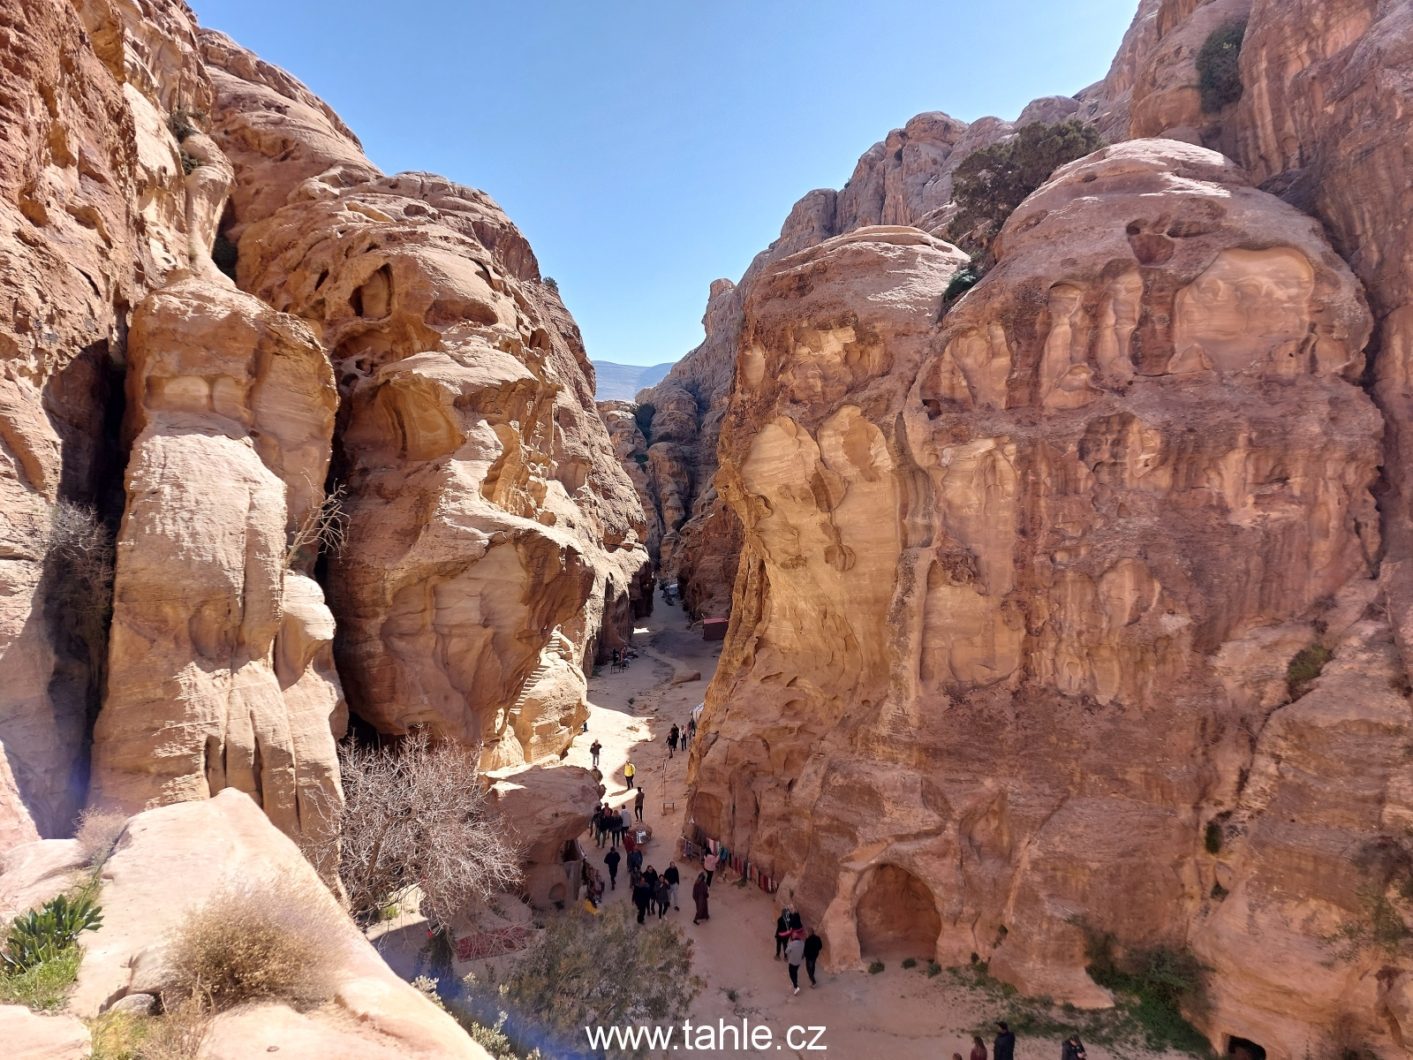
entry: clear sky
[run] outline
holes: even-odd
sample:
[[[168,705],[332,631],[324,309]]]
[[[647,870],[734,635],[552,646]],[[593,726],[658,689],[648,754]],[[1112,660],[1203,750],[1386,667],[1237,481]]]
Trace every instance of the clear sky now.
[[[1076,92],[1104,75],[1138,0],[994,0],[990,3],[949,0],[579,0],[190,0],[202,24],[221,30],[305,82],[344,118],[381,169],[434,171],[489,192],[530,239],[545,274],[556,278],[594,359],[646,364],[676,359],[699,342],[708,284],[719,275],[737,280],[755,253],[775,238],[791,204],[812,187],[842,187],[860,153],[917,112],[940,109],[967,121],[989,113],[1012,119],[1032,97]]]

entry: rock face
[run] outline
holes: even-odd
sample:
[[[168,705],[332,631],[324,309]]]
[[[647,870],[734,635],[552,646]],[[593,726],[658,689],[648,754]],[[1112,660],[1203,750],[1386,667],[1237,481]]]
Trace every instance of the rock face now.
[[[127,505],[119,537],[106,702],[95,729],[92,803],[133,813],[152,805],[207,797],[228,786],[247,792],[291,836],[328,826],[341,800],[334,740],[344,730],[343,700],[332,662],[333,621],[316,582],[292,568],[306,561],[298,533],[319,517],[337,400],[330,365],[310,330],[235,289],[223,279],[180,281],[149,296],[136,312],[129,340]]]
[[[129,309],[190,259],[189,183],[165,114],[180,104],[200,109],[210,97],[196,57],[192,21],[182,5],[154,5],[145,19],[135,5],[17,0],[0,15],[0,230],[0,527],[0,844],[66,833],[86,794],[88,730],[101,693],[106,601],[93,599],[96,621],[77,621],[65,601],[82,592],[50,529],[59,502],[97,508],[99,522],[115,520],[121,506],[116,428]],[[154,48],[160,49],[163,81],[153,79]]]
[[[425,174],[384,177],[333,111],[292,78],[217,34],[201,33],[181,1],[19,0],[0,19],[0,344],[0,845],[68,833],[87,798],[132,810],[234,787],[250,793],[289,835],[307,834],[312,806],[339,801],[333,742],[345,727],[344,684],[361,719],[389,734],[420,726],[485,747],[488,766],[520,763],[560,752],[583,711],[584,666],[627,638],[635,602],[645,594],[642,512],[592,404],[593,375],[571,316],[539,276],[532,250],[497,206],[481,193]],[[326,520],[325,488],[334,486],[347,547],[323,561],[310,537]]]
[[[773,263],[748,298],[717,484],[746,530],[732,624],[693,759],[692,818],[790,887],[841,965],[903,949],[962,964],[975,952],[1022,990],[1102,1006],[1109,996],[1087,977],[1083,923],[1134,946],[1193,945],[1211,964],[1220,1004],[1207,1027],[1298,1057],[1306,1039],[1352,1012],[1371,1043],[1390,1040],[1372,954],[1311,978],[1320,932],[1362,915],[1354,881],[1321,860],[1413,811],[1407,764],[1375,747],[1400,744],[1413,723],[1396,682],[1391,629],[1375,601],[1381,417],[1359,386],[1371,321],[1358,284],[1311,219],[1255,187],[1221,155],[1170,140],[1117,144],[1058,171],[1004,226],[995,269],[937,323],[944,289],[964,257],[915,229],[863,229]],[[1317,641],[1340,659],[1311,695],[1289,705],[1286,664]],[[1335,745],[1361,779],[1317,812]],[[1301,977],[1308,1020],[1276,1000]],[[1214,819],[1230,838],[1219,855],[1206,853],[1203,830]]]
[[[318,904],[306,912],[328,922],[327,951],[335,992],[332,1002],[312,1012],[298,1013],[282,1005],[261,1006],[257,1020],[245,1009],[215,1018],[203,1041],[200,1056],[231,1057],[264,1054],[269,1046],[301,1046],[302,1055],[396,1055],[479,1058],[486,1055],[450,1017],[391,971],[321,883],[294,843],[277,831],[246,795],[228,788],[210,799],[155,808],[131,819],[100,876],[104,922],[97,931],[83,935],[84,957],[69,1008],[78,1016],[93,1017],[131,993],[159,994],[168,981],[164,953],[185,916],[227,884],[259,878],[282,881],[290,891]]]
[[[625,639],[644,552],[642,509],[613,452],[592,400],[592,375],[576,328],[552,288],[542,284],[530,246],[483,193],[422,173],[383,177],[363,158],[357,143],[306,92],[217,34],[205,34],[202,43],[217,89],[213,134],[235,163],[237,186],[229,232],[238,239],[240,284],[274,306],[319,324],[344,398],[334,472],[346,489],[347,543],[330,564],[330,597],[338,623],[337,656],[352,710],[386,733],[423,725],[436,735],[484,745],[488,768],[516,764],[562,750],[582,719],[585,665]]]
[[[679,361],[660,384],[637,395],[640,402],[654,406],[647,467],[650,493],[662,525],[662,539],[656,555],[662,578],[683,583],[685,607],[695,616],[727,615],[731,606],[730,590],[741,549],[741,525],[714,483],[721,426],[730,398],[745,306],[758,279],[775,261],[828,239],[870,225],[910,225],[938,235],[950,220],[953,173],[965,158],[1009,135],[1017,125],[1035,121],[1057,122],[1080,113],[1079,100],[1055,96],[1031,103],[1015,124],[987,117],[969,125],[940,112],[920,114],[864,153],[843,190],[816,189],[797,201],[775,242],[755,258],[738,285],[722,279],[713,283],[704,319],[705,341]]]

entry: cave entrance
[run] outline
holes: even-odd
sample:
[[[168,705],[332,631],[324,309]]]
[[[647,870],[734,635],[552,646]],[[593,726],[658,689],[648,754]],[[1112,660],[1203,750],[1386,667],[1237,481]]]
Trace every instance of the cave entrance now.
[[[1235,1036],[1228,1036],[1226,1055],[1237,1060],[1266,1060],[1267,1054],[1263,1047],[1247,1039]]]
[[[861,956],[866,959],[915,958],[930,960],[934,957],[941,924],[931,891],[918,877],[897,865],[881,865],[868,875],[855,909],[856,924]]]

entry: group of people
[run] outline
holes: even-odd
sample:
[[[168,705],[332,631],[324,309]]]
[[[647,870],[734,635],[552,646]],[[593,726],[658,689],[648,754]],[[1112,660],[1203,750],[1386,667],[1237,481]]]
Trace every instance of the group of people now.
[[[637,844],[636,837],[632,834],[634,817],[641,823],[645,801],[645,789],[640,788],[635,795],[631,813],[627,803],[616,809],[602,802],[591,817],[591,831],[599,848],[607,842],[614,848],[622,844],[626,853],[631,853]]]
[[[993,1051],[990,1056],[990,1060],[1014,1060],[1016,1038],[1006,1021],[997,1021],[998,1032],[993,1043]],[[1062,1044],[1061,1060],[1087,1060],[1087,1054],[1078,1034],[1070,1034]],[[986,1044],[980,1036],[973,1036],[973,1045],[967,1060],[988,1060],[988,1055]],[[963,1060],[961,1053],[954,1053],[952,1060]]]
[[[788,906],[783,907],[775,925],[775,960],[786,960],[793,993],[798,995],[800,991],[799,978],[800,965],[804,964],[812,988],[817,986],[816,965],[823,947],[823,940],[811,929],[807,934],[800,913]]]
[[[632,901],[637,911],[637,922],[642,925],[649,910],[655,911],[659,920],[665,916],[669,907],[676,908],[676,896],[681,876],[674,861],[660,874],[652,865],[642,870],[642,851],[638,849],[629,854],[629,868],[632,885]]]

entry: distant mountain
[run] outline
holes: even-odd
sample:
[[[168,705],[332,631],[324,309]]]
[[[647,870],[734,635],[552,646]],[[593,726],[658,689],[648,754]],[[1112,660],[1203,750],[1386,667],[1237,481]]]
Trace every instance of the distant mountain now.
[[[596,399],[600,401],[609,400],[620,400],[633,401],[639,390],[653,385],[663,379],[674,362],[666,362],[651,366],[629,365],[597,360],[592,360],[597,378]]]

